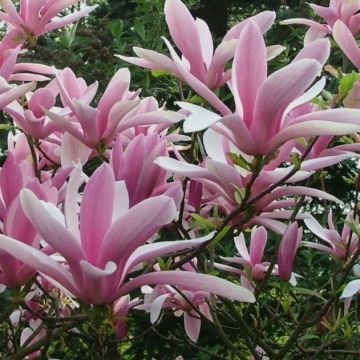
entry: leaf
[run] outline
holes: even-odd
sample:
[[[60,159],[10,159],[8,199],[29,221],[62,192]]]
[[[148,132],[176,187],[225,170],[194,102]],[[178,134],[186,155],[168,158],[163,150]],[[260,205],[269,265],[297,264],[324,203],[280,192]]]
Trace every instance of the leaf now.
[[[117,40],[119,40],[122,35],[124,25],[122,20],[120,18],[109,23],[108,28],[113,37]]]
[[[327,300],[323,297],[317,292],[313,290],[304,288],[294,287],[293,286],[292,291],[297,292],[302,294],[314,296],[320,299],[325,303]]]
[[[242,168],[247,169],[245,170],[250,170],[250,165],[243,156],[230,152],[229,151],[226,155],[231,159],[234,164],[235,165],[239,166]]]
[[[211,245],[214,246],[225,237],[231,228],[230,226],[226,226],[217,234],[213,240],[212,239]]]
[[[163,70],[151,70],[151,73],[153,77],[158,78],[164,76],[172,75],[167,71]]]
[[[194,213],[192,213],[191,216],[200,226],[206,229],[211,230],[217,229],[216,228],[216,227],[212,222],[198,214]]]
[[[300,170],[301,166],[301,161],[300,157],[298,153],[291,153],[291,158],[294,165],[296,171]]]
[[[359,74],[354,71],[352,73],[344,76],[342,78],[340,81],[339,88],[339,95],[342,97],[340,98],[345,98],[349,92],[353,87],[356,81],[360,80],[360,74]]]

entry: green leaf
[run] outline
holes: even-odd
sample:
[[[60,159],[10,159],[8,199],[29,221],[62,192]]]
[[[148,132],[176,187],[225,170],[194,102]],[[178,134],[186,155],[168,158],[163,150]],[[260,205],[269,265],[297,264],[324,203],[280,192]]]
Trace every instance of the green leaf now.
[[[117,19],[109,23],[108,28],[113,37],[117,40],[119,40],[122,35],[124,25],[122,20],[121,19]]]
[[[294,165],[296,171],[300,170],[301,166],[301,159],[298,153],[291,153],[291,158]]]
[[[196,222],[197,223],[202,227],[209,230],[213,230],[217,228],[216,227],[212,222],[198,214],[194,213],[192,213],[191,216]]]
[[[325,303],[327,300],[323,297],[317,292],[313,290],[304,288],[294,287],[293,286],[292,291],[295,292],[302,294],[314,296],[320,299]]]
[[[158,78],[163,76],[167,76],[172,74],[167,71],[163,70],[151,70],[151,73],[153,77]]]
[[[344,76],[342,78],[340,81],[339,88],[339,96],[340,94],[341,98],[345,98],[349,92],[350,92],[354,85],[356,81],[360,80],[360,74],[359,74],[354,71],[352,73]]]
[[[250,165],[243,156],[230,152],[229,151],[226,155],[231,159],[234,164],[235,165],[239,166],[242,168],[247,169],[245,170],[250,170]]]
[[[230,226],[226,226],[217,234],[213,240],[212,239],[211,245],[214,246],[225,237],[231,228]]]

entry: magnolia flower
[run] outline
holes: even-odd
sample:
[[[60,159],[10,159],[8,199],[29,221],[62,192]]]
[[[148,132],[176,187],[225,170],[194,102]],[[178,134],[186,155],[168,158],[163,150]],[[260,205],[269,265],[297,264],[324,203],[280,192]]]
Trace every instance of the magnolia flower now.
[[[251,290],[253,289],[252,281],[259,281],[263,279],[271,263],[263,261],[264,252],[267,241],[267,232],[263,226],[256,228],[255,226],[251,232],[251,238],[249,250],[246,244],[245,238],[243,233],[234,238],[235,247],[240,256],[238,257],[222,257],[223,260],[234,264],[237,264],[243,266],[243,271],[234,267],[217,263],[215,266],[219,269],[237,274],[241,276],[241,284]],[[273,271],[274,274],[277,273]]]
[[[125,337],[127,329],[126,320],[129,311],[134,307],[140,304],[141,300],[138,298],[131,300],[129,295],[125,295],[119,299],[114,302],[113,307],[113,321],[116,330],[116,334],[119,339],[123,339]]]
[[[299,245],[302,238],[302,228],[299,228],[297,222],[293,222],[287,226],[286,230],[282,238],[279,246],[278,255],[278,273],[280,278],[284,280],[290,280],[292,275],[292,271],[294,262]]]
[[[134,51],[138,57],[127,57],[118,55],[119,58],[130,63],[150,69],[166,71],[175,75],[185,82],[210,103],[216,104],[225,111],[229,111],[227,107],[214,95],[212,91],[226,83],[230,78],[231,72],[225,70],[225,65],[233,58],[237,40],[245,25],[250,21],[256,22],[263,34],[271,27],[275,19],[275,12],[265,11],[241,22],[230,29],[218,47],[214,51],[212,36],[207,24],[201,19],[194,19],[190,12],[180,0],[166,0],[164,11],[167,24],[173,40],[182,54],[181,60],[167,39],[163,38],[170,52],[171,58],[151,50],[134,47]],[[280,46],[274,46],[267,49],[268,57],[272,58],[281,53],[284,48]]]
[[[359,21],[360,17],[358,13],[360,9],[360,2],[357,0],[330,0],[329,8],[310,3],[309,5],[315,12],[319,16],[325,20],[325,24],[316,22],[310,19],[298,18],[289,19],[281,22],[283,24],[302,24],[310,27],[305,37],[305,43],[308,43],[335,31],[335,24],[338,20],[342,21],[354,36],[360,31]]]
[[[302,242],[303,245],[323,251],[330,254],[336,258],[341,260],[345,260],[349,257],[356,251],[359,241],[358,236],[352,232],[351,227],[347,224],[353,222],[353,212],[349,212],[346,218],[341,235],[335,228],[332,218],[332,212],[330,211],[328,215],[328,229],[324,229],[313,217],[304,220],[305,223],[309,230],[319,238],[327,243],[327,245],[311,242]]]
[[[359,131],[360,124],[358,111],[353,109],[339,109],[324,111],[319,111],[288,119],[289,113],[294,109],[308,102],[322,90],[325,84],[323,79],[311,87],[313,83],[320,74],[322,66],[319,61],[323,63],[329,53],[329,40],[321,39],[318,48],[311,46],[305,48],[293,62],[267,77],[266,47],[260,30],[254,22],[249,22],[241,33],[235,54],[232,71],[232,90],[236,107],[235,113],[226,115],[222,117],[192,104],[180,103],[182,107],[192,113],[186,121],[185,131],[190,132],[202,130],[209,127],[227,137],[239,150],[249,155],[271,155],[285,143],[298,137],[326,135],[343,135]]]
[[[168,126],[183,119],[183,115],[172,111],[156,110],[147,111],[148,99],[140,100],[138,96],[138,92],[129,92],[130,78],[130,73],[128,69],[124,68],[117,71],[109,83],[96,108],[89,105],[90,101],[94,97],[97,85],[92,85],[87,88],[85,83],[68,73],[69,76],[57,76],[57,83],[64,106],[68,107],[70,111],[70,115],[65,117],[43,108],[44,113],[62,129],[67,132],[90,148],[99,150],[105,147],[112,142],[118,133],[133,127],[148,126],[154,124],[164,124]]]
[[[5,12],[0,12],[0,19],[6,22],[15,28],[21,31],[25,39],[32,39],[44,34],[49,31],[63,27],[80,19],[88,14],[97,7],[95,6],[87,6],[71,14],[58,18],[57,15],[65,9],[80,1],[78,0],[42,0],[38,1],[28,0],[20,0],[20,9],[19,13],[11,0],[1,0],[0,4],[4,11]]]
[[[160,284],[170,284],[184,286],[191,283],[195,289],[206,291],[236,300],[254,302],[254,296],[246,289],[216,277],[194,273],[171,271],[144,274],[128,281],[130,273],[135,266],[147,260],[196,246],[210,238],[192,240],[164,242],[142,245],[149,239],[163,226],[170,223],[177,215],[174,200],[164,195],[144,200],[130,209],[128,203],[128,195],[124,182],[116,182],[111,167],[104,163],[94,173],[86,184],[80,207],[78,209],[77,196],[78,188],[82,182],[81,167],[76,166],[68,183],[64,207],[64,215],[53,205],[41,201],[30,191],[25,189],[21,193],[21,203],[26,215],[45,241],[66,260],[67,267],[62,266],[56,260],[29,246],[7,236],[0,235],[0,248],[33,268],[81,300],[89,304],[99,304],[110,303],[134,289],[143,285]]]
[[[12,153],[10,152],[1,170],[0,177],[1,200],[0,201],[0,218],[2,221],[1,233],[39,250],[43,252],[51,253],[51,248],[40,246],[40,239],[36,231],[24,213],[20,203],[19,192],[24,188],[31,189],[40,199],[51,202],[56,204],[58,197],[57,189],[53,187],[50,180],[40,184],[38,180],[32,176],[25,162],[17,163]],[[0,282],[8,287],[17,287],[23,285],[35,274],[35,270],[2,250],[0,250]]]
[[[171,309],[176,317],[183,316],[184,320],[184,328],[187,335],[193,342],[197,342],[200,334],[201,326],[201,316],[203,316],[212,322],[212,318],[208,302],[210,299],[210,293],[205,291],[200,291],[196,289],[193,289],[190,282],[188,286],[178,287],[181,292],[176,291],[173,287],[169,286],[158,285],[153,290],[151,287],[147,286],[142,289],[145,293],[144,304],[136,306],[136,309],[141,310],[147,310],[150,314],[150,318],[152,325],[158,320],[162,309]],[[182,269],[195,274],[196,265],[196,261],[191,264],[189,263],[183,265]]]
[[[58,129],[58,126],[47,118],[42,109],[46,109],[48,110],[54,107],[56,100],[56,96],[51,90],[46,87],[39,89],[32,93],[28,103],[28,107],[26,109],[18,103],[14,102],[7,106],[4,110],[6,112],[14,119],[14,121],[26,134],[31,136],[36,139],[45,139],[52,133]]]

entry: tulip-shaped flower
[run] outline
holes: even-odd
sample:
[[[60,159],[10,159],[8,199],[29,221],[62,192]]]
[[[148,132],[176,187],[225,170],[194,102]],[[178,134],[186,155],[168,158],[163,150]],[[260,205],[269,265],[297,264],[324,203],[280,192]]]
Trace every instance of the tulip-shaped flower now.
[[[147,99],[139,100],[138,93],[129,91],[130,79],[130,73],[128,69],[124,68],[117,71],[109,83],[96,108],[89,105],[91,100],[94,95],[94,88],[92,85],[86,88],[84,83],[72,76],[57,76],[57,84],[59,88],[63,104],[70,109],[70,116],[64,117],[51,111],[44,109],[44,113],[48,116],[61,128],[83,143],[91,149],[102,150],[113,141],[117,133],[136,126],[145,126],[155,124],[165,124],[168,126],[181,120],[183,116],[175,112],[159,110],[147,112],[143,110],[143,104],[147,105]]]
[[[40,199],[55,203],[57,202],[58,194],[56,188],[52,186],[50,180],[40,184],[37,178],[32,178],[26,163],[17,163],[13,154],[9,152],[8,156],[1,170],[0,175],[1,201],[0,199],[0,218],[2,222],[1,233],[18,240],[25,244],[45,252],[49,251],[49,247],[45,248],[40,245],[40,238],[33,226],[27,218],[21,206],[19,194],[22,188],[31,189]],[[35,270],[7,253],[0,250],[0,283],[12,288],[24,285],[35,274]]]
[[[291,280],[292,272],[297,251],[303,234],[302,229],[303,228],[299,228],[297,222],[294,222],[288,225],[282,238],[279,246],[278,253],[278,273],[280,278],[284,280]]]
[[[341,235],[335,228],[332,218],[332,213],[330,210],[328,217],[328,229],[323,228],[314,218],[304,220],[309,230],[319,238],[327,243],[327,245],[311,242],[302,242],[303,245],[323,251],[330,254],[335,258],[343,261],[352,256],[356,250],[359,242],[358,236],[352,232],[351,227],[347,224],[353,222],[353,212],[349,212],[346,218]]]
[[[249,22],[241,33],[235,54],[232,71],[232,87],[236,109],[235,113],[221,117],[206,110],[181,102],[181,106],[186,110],[199,111],[197,118],[202,114],[200,122],[187,120],[189,125],[184,129],[189,132],[202,130],[212,125],[213,129],[227,137],[239,150],[249,155],[268,155],[274,153],[283,144],[292,139],[299,137],[321,135],[342,135],[359,131],[359,114],[357,110],[340,109],[310,113],[288,121],[287,117],[292,110],[309,101],[320,92],[325,84],[322,80],[309,88],[320,74],[322,66],[319,61],[323,63],[329,53],[328,42],[318,44],[323,54],[319,54],[316,48],[304,48],[297,60],[267,77],[266,47],[260,30],[254,22]]]
[[[32,94],[28,102],[28,108],[24,109],[18,102],[14,102],[4,109],[14,120],[17,125],[27,134],[37,139],[45,139],[52,133],[58,129],[56,124],[48,119],[41,108],[49,110],[55,105],[56,98],[53,92],[46,87],[37,90]]]
[[[126,147],[124,151],[119,138],[116,142],[111,153],[111,164],[117,181],[124,180],[129,193],[129,198],[130,206],[133,206],[141,201],[153,196],[164,194],[172,197],[178,206],[183,198],[182,186],[180,182],[175,182],[167,183],[167,176],[166,171],[162,169],[153,162],[158,156],[168,156],[166,139],[161,139],[158,134],[153,133],[148,135],[139,134]]]
[[[193,342],[197,342],[199,335],[200,335],[202,316],[212,321],[210,310],[208,303],[210,299],[210,292],[200,291],[191,288],[191,283],[187,287],[177,287],[181,292],[176,291],[173,287],[160,285],[157,286],[153,289],[149,287],[144,287],[142,291],[145,291],[144,304],[136,306],[136,309],[149,311],[151,323],[158,321],[162,309],[172,309],[175,316],[183,316],[184,320],[184,328],[187,335]],[[183,269],[191,273],[194,273],[197,265],[188,263],[183,265]]]
[[[302,24],[310,27],[305,37],[305,43],[310,42],[320,37],[322,37],[335,31],[334,26],[337,21],[342,21],[352,34],[355,35],[360,31],[360,27],[359,23],[360,17],[357,12],[360,10],[360,2],[357,0],[330,0],[329,8],[310,3],[309,5],[315,12],[319,16],[325,21],[325,24],[308,19],[302,18],[295,18],[282,21],[282,24]]]
[[[116,330],[116,334],[119,339],[123,339],[126,335],[127,328],[126,319],[129,311],[135,306],[139,305],[142,301],[138,298],[131,300],[129,295],[125,295],[119,299],[114,302],[113,307],[113,322]]]
[[[29,190],[23,190],[21,194],[21,203],[26,215],[45,241],[66,260],[66,267],[38,250],[13,239],[0,234],[0,248],[35,269],[67,290],[76,297],[89,304],[99,304],[110,303],[140,286],[154,284],[170,284],[184,286],[191,282],[194,287],[240,301],[255,301],[254,297],[244,288],[215,277],[194,273],[171,271],[145,274],[126,282],[129,274],[135,266],[147,260],[193,247],[202,243],[205,239],[164,242],[142,245],[149,239],[163,226],[170,223],[177,215],[174,200],[164,195],[154,197],[141,202],[129,209],[127,191],[123,182],[116,182],[111,167],[105,163],[95,171],[86,185],[78,214],[77,191],[82,182],[81,167],[76,166],[69,180],[65,200],[64,209],[65,217],[55,206],[41,201]]]
[[[21,31],[24,38],[31,41],[31,40],[52,30],[60,28],[76,21],[90,13],[96,6],[87,6],[80,10],[60,18],[58,17],[59,13],[74,4],[79,2],[79,0],[42,0],[38,1],[30,0],[20,0],[20,9],[19,13],[11,0],[1,0],[0,4],[4,11],[5,12],[0,12],[0,19],[11,25],[12,27]]]
[[[263,262],[264,251],[266,246],[267,240],[267,232],[263,226],[258,228],[253,228],[251,234],[250,248],[248,249],[246,245],[245,237],[242,233],[234,239],[235,245],[240,257],[224,257],[223,260],[234,263],[244,266],[244,272],[242,272],[242,276],[246,276],[242,280],[243,285],[248,282],[249,284],[253,280],[257,281],[262,280],[269,266],[269,262]]]
[[[36,83],[32,82],[27,83],[20,85],[12,85],[8,84],[6,80],[0,76],[0,109],[3,109],[8,105],[19,98],[23,96],[28,92],[34,89]]]
[[[189,85],[198,93],[208,101],[212,103],[216,104],[226,112],[228,109],[211,91],[225,84],[230,78],[231,72],[225,70],[225,65],[233,58],[237,40],[246,23],[251,20],[257,23],[263,33],[267,31],[273,24],[275,17],[275,13],[270,11],[265,11],[241,22],[230,29],[214,52],[213,39],[207,24],[202,20],[197,17],[196,21],[181,0],[166,0],[164,11],[168,27],[173,40],[182,54],[181,60],[171,45],[165,38],[164,40],[171,54],[171,58],[151,50],[134,47],[134,51],[138,57],[117,56],[121,59],[136,65],[155,70],[161,70],[174,74]],[[268,50],[269,57],[273,57],[285,48],[278,46],[274,46]]]

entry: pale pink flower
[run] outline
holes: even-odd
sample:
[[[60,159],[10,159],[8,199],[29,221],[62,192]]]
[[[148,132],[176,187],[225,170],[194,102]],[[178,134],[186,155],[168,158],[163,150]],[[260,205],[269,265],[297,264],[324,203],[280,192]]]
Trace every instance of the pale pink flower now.
[[[280,278],[284,280],[290,280],[292,276],[292,272],[297,251],[303,234],[302,229],[303,228],[299,228],[297,222],[293,222],[287,226],[287,227],[279,245],[277,261],[278,265],[278,273]]]
[[[302,244],[308,247],[320,250],[330,254],[340,260],[345,260],[353,255],[357,248],[359,243],[359,239],[357,235],[351,231],[351,227],[347,224],[353,222],[353,212],[349,212],[346,218],[341,234],[336,230],[332,217],[332,211],[330,211],[328,215],[328,229],[322,227],[313,217],[304,220],[305,224],[311,232],[326,243],[326,245],[313,242],[304,241]]]
[[[225,65],[233,58],[238,38],[247,23],[252,20],[257,23],[263,34],[273,25],[275,18],[275,13],[270,11],[264,11],[239,23],[230,29],[218,47],[214,50],[212,36],[207,24],[199,18],[195,20],[181,0],[166,0],[164,10],[166,21],[173,40],[182,54],[182,58],[179,57],[168,40],[163,38],[170,52],[171,58],[151,50],[134,47],[134,51],[138,57],[117,56],[123,60],[149,69],[166,71],[175,75],[189,85],[199,94],[213,105],[226,113],[230,111],[216,96],[212,91],[227,82],[231,76],[231,71],[225,71]],[[285,48],[278,46],[268,48],[268,57],[273,58]]]
[[[283,24],[298,24],[305,25],[310,27],[305,37],[305,43],[309,43],[334,31],[334,26],[337,21],[342,21],[349,30],[354,36],[360,31],[360,16],[358,12],[360,9],[360,1],[356,0],[330,0],[330,3],[328,7],[318,5],[310,3],[309,5],[315,12],[319,16],[326,22],[324,23],[319,23],[310,19],[298,18],[289,19],[281,22]]]
[[[11,0],[1,0],[0,4],[4,12],[0,12],[0,19],[8,23],[11,27],[21,31],[24,38],[30,40],[46,33],[52,30],[60,28],[76,21],[90,13],[97,6],[87,6],[81,9],[81,10],[59,18],[58,15],[64,10],[70,6],[79,2],[79,0],[41,0],[37,1],[31,0],[20,0],[20,8],[19,13]]]
[[[129,275],[134,267],[144,261],[198,245],[209,238],[184,241],[164,242],[142,245],[148,240],[163,226],[170,223],[176,216],[176,208],[173,200],[165,195],[149,198],[129,209],[128,196],[124,182],[116,182],[111,167],[105,163],[96,170],[89,180],[85,188],[80,207],[78,207],[77,196],[78,188],[82,182],[80,166],[76,166],[69,181],[65,198],[64,211],[65,216],[53,205],[40,201],[30,190],[22,190],[21,201],[25,213],[44,240],[66,259],[68,269],[61,265],[54,259],[27,245],[4,235],[0,235],[0,248],[48,277],[88,304],[99,304],[110,303],[140,286],[155,284],[170,284],[184,286],[191,283],[193,288],[217,294],[235,300],[253,302],[255,297],[248,290],[219,278],[202,274],[179,271],[164,271],[142,275],[128,281]]]

